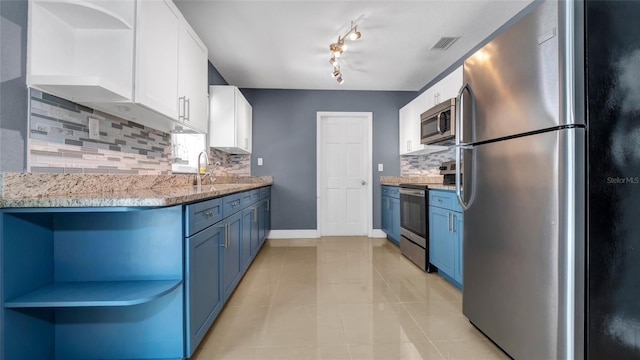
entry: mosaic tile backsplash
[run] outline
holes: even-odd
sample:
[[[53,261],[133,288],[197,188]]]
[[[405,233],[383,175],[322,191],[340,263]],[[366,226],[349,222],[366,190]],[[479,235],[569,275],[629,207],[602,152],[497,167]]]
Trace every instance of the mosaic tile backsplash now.
[[[455,160],[455,147],[451,145],[448,150],[424,155],[414,155],[400,156],[401,166],[401,176],[439,176],[439,169],[438,169],[442,162]]]
[[[237,176],[241,177],[246,176],[251,176],[251,155],[247,155],[229,154],[213,148],[210,148],[210,152],[211,164],[216,164],[217,161],[220,165],[213,166],[213,176]]]
[[[62,173],[107,173],[161,175],[171,173],[171,142],[170,135],[123,119],[118,118],[66,100],[35,90],[31,90],[30,136],[28,165],[31,172]],[[90,139],[88,125],[90,116],[99,120],[100,140]]]

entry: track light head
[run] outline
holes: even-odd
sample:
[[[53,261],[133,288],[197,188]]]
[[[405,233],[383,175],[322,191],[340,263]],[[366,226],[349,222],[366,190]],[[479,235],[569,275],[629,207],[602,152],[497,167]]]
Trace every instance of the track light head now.
[[[343,84],[344,82],[344,80],[341,75],[337,77],[336,78],[336,79],[339,84]]]
[[[338,78],[336,77],[341,76],[341,73],[339,67],[334,67],[334,69],[332,73],[332,75],[334,78]]]
[[[334,43],[330,45],[330,50],[335,58],[337,58],[341,55],[343,51],[342,44],[338,43]]]
[[[351,32],[350,35],[350,39],[352,40],[356,40],[360,39],[361,35],[361,33],[357,31],[357,25],[353,27]]]

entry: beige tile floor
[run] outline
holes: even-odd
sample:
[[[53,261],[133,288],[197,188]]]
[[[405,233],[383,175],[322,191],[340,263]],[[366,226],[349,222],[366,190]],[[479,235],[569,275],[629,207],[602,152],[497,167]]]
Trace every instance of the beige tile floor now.
[[[386,360],[405,359],[509,359],[468,322],[461,312],[461,292],[437,275],[424,273],[400,254],[398,248],[384,239],[373,239],[361,237],[328,237],[315,240],[268,240],[256,258],[192,359],[202,360],[223,359],[288,359],[303,360],[310,359],[349,360],[382,359]]]

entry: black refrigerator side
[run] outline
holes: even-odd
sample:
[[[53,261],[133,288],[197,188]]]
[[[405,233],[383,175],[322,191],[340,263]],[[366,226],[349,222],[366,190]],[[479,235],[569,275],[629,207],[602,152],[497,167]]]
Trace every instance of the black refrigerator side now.
[[[585,1],[586,39],[586,88],[588,123],[588,203],[586,335],[586,358],[591,360],[606,359],[640,359],[640,25],[640,1]]]

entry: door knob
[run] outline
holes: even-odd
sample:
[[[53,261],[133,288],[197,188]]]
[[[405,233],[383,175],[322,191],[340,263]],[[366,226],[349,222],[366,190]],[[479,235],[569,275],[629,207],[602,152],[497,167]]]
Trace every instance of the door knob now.
[[[361,185],[366,185],[366,181],[362,180],[361,183]]]

